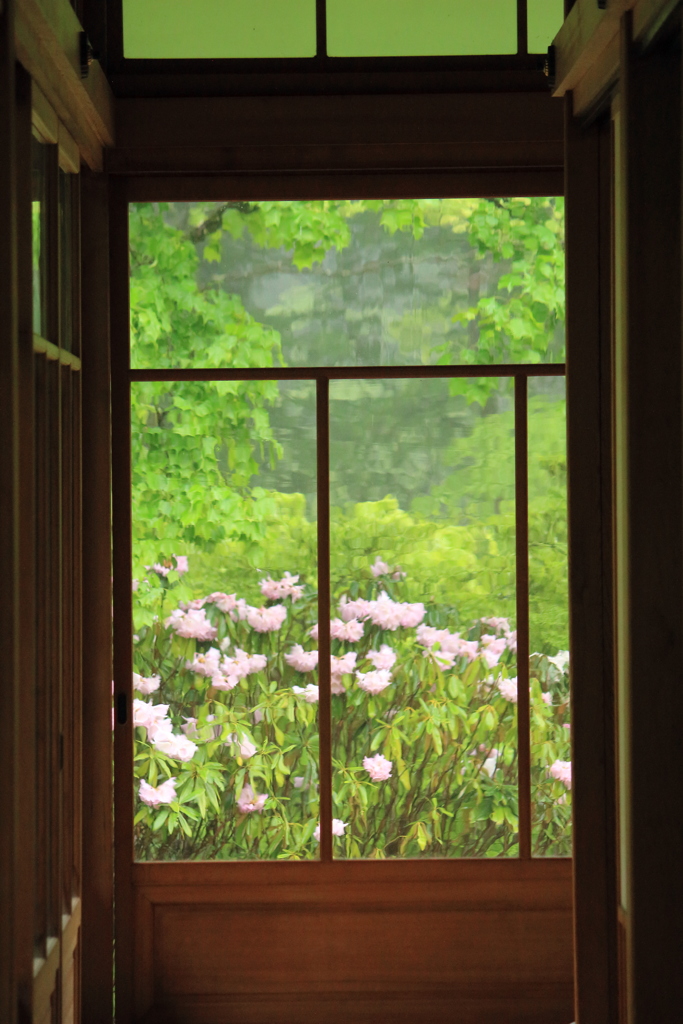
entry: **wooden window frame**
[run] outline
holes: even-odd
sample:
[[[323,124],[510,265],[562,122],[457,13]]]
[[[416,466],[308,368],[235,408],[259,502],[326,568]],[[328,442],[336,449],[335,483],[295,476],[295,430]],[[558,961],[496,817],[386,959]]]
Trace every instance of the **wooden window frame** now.
[[[132,846],[133,793],[132,778],[133,718],[128,710],[125,723],[115,729],[115,776],[116,819],[121,830],[115,844],[117,964],[117,1019],[137,1020],[152,1012],[166,1012],[165,995],[156,958],[169,905],[191,907],[209,898],[220,915],[230,903],[239,920],[256,887],[265,886],[267,911],[278,916],[291,886],[307,886],[302,908],[317,898],[339,908],[347,899],[360,911],[357,892],[366,892],[361,901],[379,899],[379,915],[402,913],[407,892],[420,892],[428,908],[433,906],[436,885],[446,908],[463,908],[463,885],[468,891],[467,907],[517,907],[531,922],[549,922],[549,947],[554,947],[558,972],[552,984],[555,999],[563,1000],[569,1020],[572,1014],[571,943],[565,928],[571,917],[571,858],[531,858],[528,842],[520,858],[500,860],[439,859],[380,862],[331,860],[331,832],[325,843],[324,821],[332,818],[330,798],[322,805],[321,860],[302,864],[263,862],[134,862]],[[130,509],[130,380],[189,376],[129,368],[128,204],[137,201],[286,198],[422,196],[495,194],[491,186],[505,180],[505,172],[496,174],[291,175],[223,176],[117,175],[112,184],[110,230],[112,326],[112,479],[114,519],[114,675],[117,693],[129,710],[132,702],[132,615]],[[453,368],[361,368],[350,371],[335,368],[247,371],[188,371],[198,379],[304,377],[315,380],[318,391],[319,472],[326,472],[326,381],[345,376],[453,376]],[[507,173],[508,186],[514,181],[514,194],[556,194],[559,177],[530,170]],[[480,367],[462,373],[511,375],[525,384],[528,376],[558,373],[561,367]],[[329,512],[324,495],[317,514],[323,526],[319,539],[319,558],[327,558]],[[516,425],[525,423],[526,387],[516,387]],[[526,464],[517,458],[517,499],[525,503]],[[528,710],[528,690],[520,679],[520,736]],[[542,1012],[550,1012],[549,994],[542,987],[534,995]],[[528,540],[521,531],[518,536],[521,581]],[[323,625],[319,639],[323,665],[330,640]],[[321,677],[321,722],[330,714]],[[321,580],[319,607],[329,606],[329,589]],[[518,616],[524,633],[524,585],[522,581]],[[520,995],[514,987],[506,990],[503,1002]],[[442,997],[435,998],[434,1012],[443,1013]],[[525,431],[518,430],[518,449],[525,445]],[[520,643],[520,664],[528,662],[528,620],[526,660]],[[330,743],[321,730],[321,752]],[[529,801],[521,814],[530,821]],[[554,945],[564,935],[563,951]],[[321,609],[319,623],[330,619]],[[416,928],[426,927],[418,914]]]

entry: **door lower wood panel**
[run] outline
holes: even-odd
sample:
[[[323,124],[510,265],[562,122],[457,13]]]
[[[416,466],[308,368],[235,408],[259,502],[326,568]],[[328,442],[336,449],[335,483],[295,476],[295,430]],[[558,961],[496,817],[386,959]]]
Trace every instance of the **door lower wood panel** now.
[[[573,1019],[573,982],[571,860],[528,861],[339,862],[331,864],[135,864],[135,996],[137,1020],[170,1024],[357,1024],[421,1024],[566,1024]]]

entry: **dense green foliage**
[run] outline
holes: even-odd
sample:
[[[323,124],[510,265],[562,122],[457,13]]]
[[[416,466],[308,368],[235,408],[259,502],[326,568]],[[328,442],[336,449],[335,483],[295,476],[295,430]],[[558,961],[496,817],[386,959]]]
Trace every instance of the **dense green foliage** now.
[[[172,569],[166,577],[153,573],[139,591],[135,655],[138,691],[144,695],[151,684],[155,703],[136,700],[136,773],[143,798],[136,816],[136,850],[141,859],[230,858],[308,858],[316,856],[315,830],[319,812],[316,672],[297,669],[286,658],[296,643],[315,650],[308,633],[316,618],[316,593],[304,584],[301,599],[266,605],[287,610],[283,626],[259,633],[233,599],[220,611],[214,592],[199,611],[201,630],[213,622],[210,639],[182,638],[170,616],[186,586]],[[420,610],[410,626],[398,627],[366,618],[361,638],[333,640],[333,656],[354,659],[337,681],[332,702],[334,816],[349,827],[336,841],[338,857],[516,855],[518,821],[514,636],[505,634],[507,624],[476,623],[467,630],[470,653],[448,658],[446,639],[429,646],[419,629]],[[549,770],[568,758],[568,680],[563,662],[536,655],[532,664],[532,774],[536,853],[569,853],[570,794],[565,783]],[[335,587],[335,603],[342,598],[377,600],[383,592],[402,609],[405,583],[388,572],[378,581],[367,565],[347,573],[346,588]],[[367,679],[378,676],[368,652],[388,652],[396,661],[378,693],[363,688]],[[238,682],[227,674],[241,651],[266,657]],[[365,760],[379,754],[389,763],[390,777],[373,779]],[[449,610],[429,603],[425,622],[438,628],[448,623]],[[151,707],[159,709],[166,729],[160,737],[147,729]],[[167,779],[174,780],[170,794],[158,789]],[[204,674],[213,650],[214,676]],[[248,785],[252,788],[246,808],[240,801]],[[497,636],[503,653],[490,647],[492,637]],[[254,794],[266,800],[254,807]]]

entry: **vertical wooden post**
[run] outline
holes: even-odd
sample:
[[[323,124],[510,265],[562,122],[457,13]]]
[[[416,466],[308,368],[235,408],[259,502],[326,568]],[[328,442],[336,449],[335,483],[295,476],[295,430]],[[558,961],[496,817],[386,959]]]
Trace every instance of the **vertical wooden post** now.
[[[35,508],[34,383],[34,365],[32,323],[31,122],[31,80],[27,72],[17,64],[16,96],[17,222],[18,352],[19,422],[19,503],[23,513],[19,525],[19,557],[21,569],[19,584],[19,650],[25,652],[35,651],[35,530],[33,516],[24,512]],[[21,893],[16,922],[19,1015],[28,1013],[32,998],[33,935],[33,912],[35,892],[35,658],[31,655],[22,659],[20,678],[21,698],[18,705],[17,732],[19,739],[17,757],[19,806],[18,814],[19,855],[17,860],[16,891]]]
[[[611,204],[610,200],[611,142],[609,121],[597,121],[586,128],[573,118],[571,94],[566,102],[567,409],[569,520],[569,573],[573,755],[575,978],[577,1020],[584,1024],[605,1024],[616,1021],[616,893],[615,866],[612,619],[611,450],[610,354],[611,350]]]
[[[16,941],[16,920],[21,902],[16,891],[16,870],[19,849],[17,756],[19,739],[17,725],[21,677],[19,659],[19,523],[20,519],[18,473],[18,319],[16,203],[14,1],[6,0],[0,10],[0,311],[0,434],[3,440],[0,451],[0,572],[2,583],[0,590],[0,660],[4,711],[0,718],[0,771],[5,797],[0,828],[0,1019],[12,1024],[17,1020],[17,962],[20,954]]]
[[[128,373],[130,360],[128,210],[126,185],[124,181],[110,184],[110,255],[112,430],[112,504],[116,527],[113,533],[113,575],[114,647],[113,658],[116,712],[114,735],[115,775],[115,866],[116,888],[115,926],[116,946],[116,1024],[130,1024],[133,1017],[133,938],[134,934],[132,868],[134,851],[132,842],[133,792],[132,651],[131,645],[132,625],[131,438],[130,387]]]
[[[683,764],[679,727],[683,717],[683,686],[681,682],[681,649],[683,642],[683,377],[681,282],[681,78],[680,23],[674,39],[664,39],[643,52],[632,44],[630,11],[623,17],[621,59],[621,147],[623,241],[623,324],[618,336],[620,376],[616,383],[622,394],[623,487],[616,505],[616,522],[625,540],[620,593],[620,642],[626,669],[618,682],[623,726],[621,771],[622,859],[621,909],[625,920],[628,1022],[670,1024],[680,1020],[683,1003],[683,973],[680,968],[683,933]]]
[[[81,194],[82,304],[82,364],[83,486],[82,601],[85,642],[83,646],[83,772],[86,783],[83,788],[82,903],[82,1021],[106,1021],[112,1018],[113,950],[114,925],[113,914],[112,704],[111,471],[111,424],[110,395],[108,190],[106,177],[83,171]]]

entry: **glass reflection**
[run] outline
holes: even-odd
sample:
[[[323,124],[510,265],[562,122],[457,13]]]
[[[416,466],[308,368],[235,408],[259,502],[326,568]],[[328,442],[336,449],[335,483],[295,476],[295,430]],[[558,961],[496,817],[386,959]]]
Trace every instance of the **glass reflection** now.
[[[518,849],[515,592],[514,425],[508,380],[472,381],[473,396],[488,391],[486,403],[471,402],[445,380],[357,381],[331,383],[331,500],[332,504],[333,770],[334,815],[338,822],[337,856],[353,858],[487,856],[515,856]],[[408,406],[414,410],[410,418],[396,414]]]
[[[529,418],[529,537],[530,637],[531,746],[532,852],[538,856],[570,856],[572,851],[571,768],[571,726],[569,676],[567,518],[566,409],[564,378],[530,379]]]
[[[314,646],[308,633],[317,616],[316,524],[305,512],[316,487],[315,459],[298,450],[296,430],[273,432],[267,411],[281,399],[277,382],[138,384],[133,386],[134,606],[135,843],[137,859],[299,859],[317,856],[318,785],[317,656],[303,651]],[[274,492],[263,487],[262,468],[277,458],[285,470],[294,464],[303,493]]]

